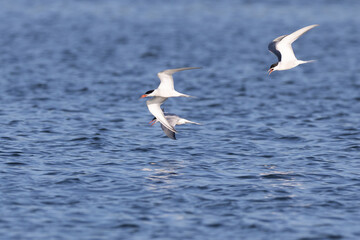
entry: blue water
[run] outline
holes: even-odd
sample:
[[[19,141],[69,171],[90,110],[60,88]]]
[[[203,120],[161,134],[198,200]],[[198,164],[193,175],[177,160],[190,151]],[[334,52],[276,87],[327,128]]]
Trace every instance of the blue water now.
[[[0,240],[31,239],[197,239],[360,239],[360,13],[360,1],[298,1],[276,0],[258,2],[248,1],[134,1],[130,0],[82,1],[18,1],[1,1],[0,20]],[[138,98],[145,92],[158,86],[157,72],[168,68],[189,67],[204,68],[174,74],[176,90],[198,97],[169,99],[164,103],[165,110],[204,124],[178,126],[177,141],[167,138],[158,125],[151,127],[148,123],[152,118],[144,101]],[[315,63],[303,65],[291,70],[266,74],[268,68],[277,58],[267,50],[267,44],[274,38],[311,24],[321,24],[295,42],[294,48],[298,58],[304,60],[317,59]]]

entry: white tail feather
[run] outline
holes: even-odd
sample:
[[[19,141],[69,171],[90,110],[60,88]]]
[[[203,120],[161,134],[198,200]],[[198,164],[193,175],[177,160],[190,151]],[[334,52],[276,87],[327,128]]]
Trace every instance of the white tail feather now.
[[[309,60],[305,61],[299,60],[299,64],[303,64],[308,63],[315,62],[318,60]]]
[[[203,124],[191,121],[185,119],[185,123],[189,123],[194,124],[201,125]]]

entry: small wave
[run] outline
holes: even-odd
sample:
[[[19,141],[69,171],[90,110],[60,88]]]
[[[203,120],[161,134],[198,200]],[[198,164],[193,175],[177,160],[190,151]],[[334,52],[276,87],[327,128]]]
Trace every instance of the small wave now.
[[[80,179],[78,178],[69,178],[56,182],[56,184],[72,184],[80,182]]]
[[[26,163],[20,162],[7,162],[4,164],[12,166],[16,166],[27,165]]]

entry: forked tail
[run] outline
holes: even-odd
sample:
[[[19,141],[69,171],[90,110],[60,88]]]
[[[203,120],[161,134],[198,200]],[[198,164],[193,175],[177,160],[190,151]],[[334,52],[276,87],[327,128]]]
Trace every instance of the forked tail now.
[[[173,96],[176,97],[187,97],[196,98],[190,95],[185,94],[178,92],[176,90],[173,92]]]
[[[299,60],[299,64],[303,64],[308,63],[315,62],[318,60],[309,60],[305,61]]]
[[[186,125],[188,123],[200,125],[201,125],[203,124],[199,123],[187,120],[186,118],[185,121]]]
[[[187,97],[191,98],[195,98],[197,97],[185,94],[181,94],[180,97]]]

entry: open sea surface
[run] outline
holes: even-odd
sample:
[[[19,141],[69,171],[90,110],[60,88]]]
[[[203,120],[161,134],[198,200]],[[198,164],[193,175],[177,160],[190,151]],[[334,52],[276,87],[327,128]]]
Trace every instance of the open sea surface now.
[[[168,239],[221,240],[244,239],[360,239],[360,1],[350,0],[289,1],[285,0],[257,1],[216,1],[114,0],[94,1],[0,0],[0,240],[28,240]],[[203,67],[199,69],[174,74],[176,90],[198,98],[171,98],[164,103],[165,110],[203,124],[178,126],[177,141],[167,138],[158,124],[152,127],[147,123],[153,118],[140,95],[158,86],[157,71],[181,67]],[[315,63],[302,65],[296,68],[267,75],[268,67],[278,60],[267,49],[268,43],[275,38],[311,24],[321,24],[302,36],[293,45],[297,57],[302,60],[317,59]]]

